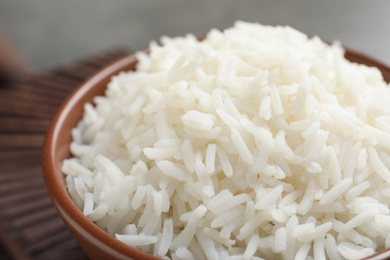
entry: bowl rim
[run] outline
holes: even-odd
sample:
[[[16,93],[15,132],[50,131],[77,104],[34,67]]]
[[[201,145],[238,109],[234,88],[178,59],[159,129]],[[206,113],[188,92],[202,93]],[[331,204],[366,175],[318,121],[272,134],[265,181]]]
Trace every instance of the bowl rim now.
[[[110,248],[119,253],[118,257],[126,257],[133,256],[142,257],[142,259],[159,259],[134,247],[127,245],[97,226],[95,223],[88,219],[76,205],[71,198],[66,187],[57,173],[58,169],[55,163],[55,145],[61,131],[61,129],[73,105],[79,101],[84,95],[98,83],[115,75],[122,70],[125,66],[133,63],[137,63],[135,52],[122,58],[99,70],[88,78],[71,92],[63,102],[56,112],[50,124],[46,134],[42,152],[43,160],[43,174],[45,185],[54,206],[63,220],[67,214],[72,222],[101,242],[99,246],[108,246],[108,251],[114,253]]]
[[[97,239],[102,246],[106,246],[110,252],[116,251],[118,253],[118,258],[131,257],[142,257],[142,259],[160,259],[156,256],[154,256],[122,242],[99,227],[93,222],[88,219],[76,205],[71,198],[65,186],[56,173],[58,169],[55,165],[54,161],[55,149],[55,141],[59,135],[61,127],[73,105],[75,103],[99,82],[105,79],[110,78],[122,71],[125,66],[131,63],[137,63],[136,53],[132,53],[111,63],[93,74],[85,80],[68,95],[56,112],[52,120],[46,133],[42,154],[42,159],[43,174],[45,185],[54,206],[61,217],[64,221],[64,215],[68,215],[74,223],[75,223],[90,235]],[[349,47],[343,46],[345,52],[344,56],[349,60],[346,56],[354,57],[361,63],[360,61],[367,61],[369,66],[374,66],[380,70],[383,77],[384,70],[388,72],[389,82],[390,80],[390,65],[378,59]],[[390,255],[390,248],[376,253],[366,259],[379,259],[378,257]],[[141,51],[148,53],[148,50]]]

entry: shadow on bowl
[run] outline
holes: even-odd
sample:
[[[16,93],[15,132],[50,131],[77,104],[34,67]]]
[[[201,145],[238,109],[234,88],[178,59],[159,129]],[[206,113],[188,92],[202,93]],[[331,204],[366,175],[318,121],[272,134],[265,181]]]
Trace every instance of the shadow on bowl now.
[[[48,131],[44,147],[43,160],[44,177],[49,194],[55,207],[67,226],[88,256],[93,259],[159,259],[151,255],[129,246],[121,242],[100,228],[91,221],[79,210],[70,197],[66,189],[64,177],[61,171],[61,166],[64,159],[70,158],[71,131],[82,117],[84,104],[92,101],[95,96],[103,95],[107,85],[113,75],[115,75],[122,71],[134,70],[137,62],[135,55],[130,55],[106,67],[87,80],[68,97],[59,109]],[[346,49],[346,58],[350,61],[377,67],[382,73],[385,80],[390,83],[390,68],[382,63],[356,51]],[[390,257],[390,251],[386,250],[367,259],[386,259]]]

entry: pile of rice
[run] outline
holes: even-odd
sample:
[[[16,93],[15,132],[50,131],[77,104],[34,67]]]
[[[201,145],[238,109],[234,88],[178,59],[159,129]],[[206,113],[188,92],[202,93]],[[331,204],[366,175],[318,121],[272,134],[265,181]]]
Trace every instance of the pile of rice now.
[[[149,54],[138,53],[137,71],[124,72],[112,78],[104,97],[95,97],[95,106],[86,103],[84,117],[73,131],[72,153],[75,157],[65,161],[62,168],[71,197],[87,217],[122,242],[165,259],[360,259],[390,246],[390,90],[378,69],[352,63],[343,58],[344,50],[337,44],[329,46],[316,37],[311,38],[289,27],[274,27],[237,21],[235,26],[224,31],[211,30],[201,43],[192,35],[179,38],[162,38],[162,46],[152,42]]]

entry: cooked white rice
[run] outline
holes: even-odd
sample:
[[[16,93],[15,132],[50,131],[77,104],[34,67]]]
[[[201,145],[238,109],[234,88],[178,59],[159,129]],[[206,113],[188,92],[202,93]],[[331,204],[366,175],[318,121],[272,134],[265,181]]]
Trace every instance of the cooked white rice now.
[[[306,259],[360,259],[390,246],[390,90],[377,69],[348,62],[343,56],[344,51],[337,43],[329,46],[316,37],[311,38],[289,27],[274,27],[237,21],[234,27],[223,31],[211,30],[201,43],[192,35],[180,38],[162,38],[163,47],[152,42],[149,54],[139,53],[137,71],[124,72],[112,78],[104,97],[95,97],[95,106],[86,104],[84,117],[73,131],[72,158],[65,161],[62,168],[71,197],[88,218],[123,242],[165,259]]]

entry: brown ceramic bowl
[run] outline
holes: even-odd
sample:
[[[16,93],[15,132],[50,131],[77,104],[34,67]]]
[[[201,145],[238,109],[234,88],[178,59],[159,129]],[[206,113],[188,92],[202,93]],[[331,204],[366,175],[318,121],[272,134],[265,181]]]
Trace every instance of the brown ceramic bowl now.
[[[94,96],[103,95],[107,84],[112,76],[122,71],[134,70],[137,60],[133,54],[108,66],[94,75],[86,81],[69,96],[59,109],[48,131],[44,147],[43,162],[44,176],[47,188],[54,205],[58,212],[85,252],[93,259],[157,259],[157,258],[125,244],[121,242],[101,229],[87,218],[83,214],[73,202],[68,193],[65,184],[64,177],[60,169],[63,160],[71,156],[69,149],[71,141],[71,129],[74,128],[83,115],[83,105],[87,102],[91,102]],[[390,82],[390,67],[387,66],[363,54],[348,49],[345,56],[351,61],[377,67],[382,73],[386,81]],[[390,256],[390,251],[385,251],[374,256],[372,259],[385,259]]]

